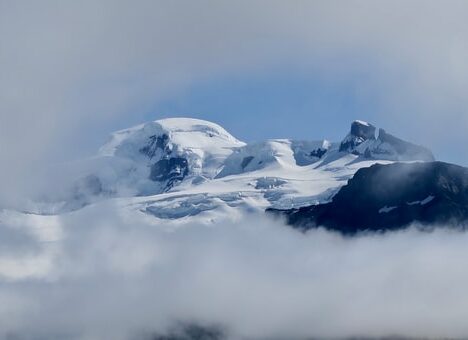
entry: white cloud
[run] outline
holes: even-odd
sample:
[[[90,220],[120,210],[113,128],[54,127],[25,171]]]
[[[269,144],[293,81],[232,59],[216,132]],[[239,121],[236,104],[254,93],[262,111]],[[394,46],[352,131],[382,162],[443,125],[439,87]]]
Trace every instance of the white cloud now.
[[[87,208],[60,218],[61,237],[53,242],[36,241],[41,251],[34,257],[49,264],[39,272],[23,267],[25,275],[3,273],[0,283],[0,328],[3,333],[49,338],[53,335],[69,338],[88,339],[123,339],[147,332],[161,332],[179,322],[223,325],[233,338],[300,338],[309,336],[332,337],[401,335],[417,337],[436,337],[463,338],[468,335],[465,319],[468,300],[465,293],[468,277],[465,268],[467,233],[443,229],[432,232],[420,232],[414,229],[394,233],[362,235],[355,238],[347,238],[322,230],[315,230],[305,234],[260,216],[246,216],[238,222],[223,221],[209,226],[195,223],[174,229],[171,225],[137,215],[125,216],[110,203]],[[31,220],[13,229],[24,233],[36,224]],[[15,252],[17,262],[23,262],[33,255]],[[58,227],[54,218],[51,225]],[[9,255],[2,251],[1,258]]]

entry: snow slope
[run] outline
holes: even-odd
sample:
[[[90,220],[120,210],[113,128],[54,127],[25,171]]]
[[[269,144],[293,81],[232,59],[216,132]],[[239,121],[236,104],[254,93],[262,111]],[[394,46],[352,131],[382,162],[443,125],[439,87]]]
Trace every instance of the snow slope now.
[[[68,174],[70,184],[63,186],[65,190],[59,194],[36,202],[25,210],[36,214],[56,215],[113,200],[121,209],[180,224],[195,220],[208,223],[219,218],[235,217],[246,212],[261,211],[270,207],[283,209],[327,202],[347,181],[359,169],[377,163],[390,163],[396,161],[418,161],[433,160],[432,154],[423,148],[381,132],[378,138],[375,137],[375,127],[368,123],[360,121],[353,122],[349,133],[341,142],[317,141],[301,141],[285,139],[276,139],[253,143],[245,143],[238,140],[217,124],[201,120],[185,118],[172,118],[151,122],[127,129],[115,132],[95,157],[70,164],[61,171]]]

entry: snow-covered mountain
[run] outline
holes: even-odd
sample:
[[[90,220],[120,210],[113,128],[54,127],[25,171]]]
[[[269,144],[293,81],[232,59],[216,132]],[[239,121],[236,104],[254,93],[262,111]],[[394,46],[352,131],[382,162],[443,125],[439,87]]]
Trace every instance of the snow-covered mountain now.
[[[113,133],[108,141],[93,158],[70,163],[61,170],[70,181],[63,191],[31,206],[28,210],[36,214],[60,214],[80,209],[92,204],[99,204],[111,200],[130,213],[144,214],[155,219],[171,220],[175,223],[183,223],[194,220],[210,223],[218,218],[235,217],[245,212],[262,211],[268,208],[285,209],[329,202],[333,196],[354,174],[358,169],[377,163],[386,164],[398,161],[431,161],[435,159],[429,150],[397,138],[380,129],[377,137],[374,125],[361,121],[353,121],[349,132],[341,142],[331,142],[326,140],[304,141],[285,139],[275,139],[252,143],[246,143],[238,140],[217,124],[197,119],[181,118],[172,118],[151,122]]]
[[[352,235],[364,231],[389,231],[404,228],[416,222],[422,228],[430,229],[436,226],[452,226],[458,228],[466,228],[468,220],[468,168],[438,161],[436,162],[423,162],[397,163],[384,165],[376,164],[370,167],[359,169],[346,185],[342,187],[330,202],[284,210],[270,209],[267,211],[284,216],[289,224],[302,229],[316,228],[319,226]]]
[[[162,232],[170,233],[183,226],[217,226],[250,219],[250,212],[265,215],[265,211],[274,211],[293,226],[308,228],[317,225],[348,233],[375,228],[398,228],[411,221],[443,221],[454,218],[468,219],[468,170],[434,161],[430,151],[392,136],[382,131],[376,137],[373,125],[356,120],[342,141],[332,142],[324,140],[306,141],[279,139],[250,143],[240,141],[216,124],[195,119],[175,118],[155,121],[114,133],[94,157],[65,164],[50,172],[51,181],[43,181],[49,186],[35,200],[16,209],[0,209],[0,224],[8,235],[26,235],[43,248],[41,255],[3,259],[0,275],[11,278],[38,277],[49,274],[60,253],[61,244],[75,227],[81,228],[92,219],[94,226],[118,225],[155,227]]]
[[[384,129],[379,129],[377,139],[375,135],[376,128],[369,123],[357,120],[352,123],[350,132],[340,144],[340,151],[346,151],[358,155],[363,155],[367,158],[384,159],[395,161],[412,161],[416,160],[427,161],[433,161],[434,158],[431,152],[426,148],[407,142],[387,133]]]

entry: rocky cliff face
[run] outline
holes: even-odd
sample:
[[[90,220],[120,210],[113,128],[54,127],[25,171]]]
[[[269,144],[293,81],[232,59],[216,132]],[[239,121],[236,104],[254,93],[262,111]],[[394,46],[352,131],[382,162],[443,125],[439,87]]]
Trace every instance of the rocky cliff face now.
[[[379,159],[397,161],[412,161],[416,160],[425,161],[434,161],[434,157],[429,150],[421,146],[400,139],[388,133],[383,129],[379,129],[377,139],[375,135],[376,128],[371,124],[361,121],[353,121],[350,132],[343,140],[340,145],[339,152],[346,152],[361,156],[370,159]]]
[[[358,146],[367,141],[374,141],[376,128],[372,125],[366,122],[357,120],[351,124],[351,129],[348,135],[343,140],[340,145],[339,152],[349,152],[357,154],[360,154],[357,148]]]
[[[368,168],[362,168],[339,190],[330,203],[282,211],[270,211],[286,215],[289,224],[306,229],[321,226],[348,234],[353,234],[360,231],[396,230],[415,222],[425,225],[439,224],[454,226],[464,226],[468,221],[468,168],[441,162],[431,162],[429,163],[397,163],[384,165],[376,164]]]

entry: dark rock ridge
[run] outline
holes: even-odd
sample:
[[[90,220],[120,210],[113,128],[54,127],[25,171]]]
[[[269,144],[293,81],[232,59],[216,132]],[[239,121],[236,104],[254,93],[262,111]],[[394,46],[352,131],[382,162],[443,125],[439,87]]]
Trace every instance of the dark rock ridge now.
[[[376,128],[371,124],[361,121],[355,120],[357,121],[352,122],[350,132],[341,143],[340,146],[339,151],[342,152],[344,151],[353,152],[356,147],[364,142],[368,140],[375,140],[375,132]]]
[[[151,181],[163,182],[167,182],[165,191],[169,189],[175,184],[181,181],[188,175],[189,171],[188,162],[185,158],[179,157],[173,157],[171,158],[165,158],[158,161],[151,166],[150,177]]]
[[[377,164],[367,168],[360,169],[334,197],[330,203],[287,210],[267,210],[273,213],[286,216],[288,224],[305,230],[319,226],[347,234],[354,234],[361,231],[386,231],[404,228],[416,221],[423,226],[439,225],[464,226],[468,221],[468,168],[442,162],[428,162],[426,163],[397,163],[385,165]]]
[[[378,138],[374,137],[376,128],[371,124],[361,121],[354,121],[351,126],[351,130],[341,143],[339,149],[340,152],[346,152],[372,159],[382,159],[398,161],[412,161],[416,160],[425,161],[434,161],[434,157],[431,152],[426,148],[400,139],[388,133],[384,129],[379,129]]]
[[[245,169],[250,163],[254,158],[254,156],[246,156],[248,157],[244,157],[241,164],[242,169]]]
[[[318,148],[316,149],[311,151],[309,154],[310,157],[316,158],[320,159],[327,151],[326,149],[322,148]]]
[[[354,136],[360,137],[366,140],[371,139],[375,139],[375,129],[376,129],[372,124],[357,120],[352,123],[351,128],[351,134]]]
[[[170,189],[175,185],[183,180],[189,174],[189,165],[187,159],[180,157],[171,157],[172,151],[172,147],[169,136],[166,133],[161,135],[153,135],[149,137],[146,145],[139,149],[139,152],[147,156],[151,160],[157,155],[164,157],[151,165],[149,178],[153,181],[162,183],[164,186],[163,191],[166,191]]]
[[[139,150],[140,152],[141,153],[147,156],[151,159],[155,156],[158,150],[160,150],[164,152],[165,153],[170,154],[171,150],[169,144],[169,137],[167,134],[163,134],[160,136],[154,135],[149,137],[148,142],[148,143]]]

